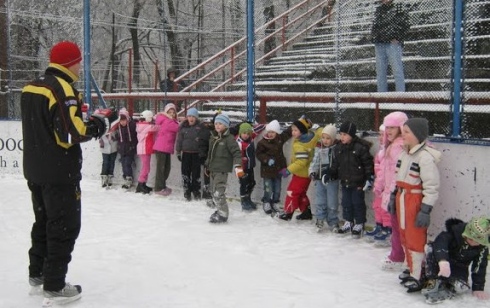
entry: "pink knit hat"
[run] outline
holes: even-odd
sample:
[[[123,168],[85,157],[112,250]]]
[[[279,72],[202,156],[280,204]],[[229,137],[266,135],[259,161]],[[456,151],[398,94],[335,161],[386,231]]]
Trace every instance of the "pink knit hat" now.
[[[172,103],[169,103],[165,105],[164,109],[164,113],[168,113],[168,112],[170,109],[174,109],[175,111],[177,110],[176,106]]]
[[[383,138],[385,145],[389,144],[389,143],[394,140],[388,140],[387,131],[386,132],[386,127],[399,127],[401,132],[404,124],[408,119],[407,115],[403,112],[397,111],[390,113],[386,116],[384,118],[383,124],[385,128],[385,130]]]
[[[402,128],[404,124],[408,119],[407,115],[404,112],[396,111],[389,114],[384,118],[383,125],[386,127],[398,127]]]

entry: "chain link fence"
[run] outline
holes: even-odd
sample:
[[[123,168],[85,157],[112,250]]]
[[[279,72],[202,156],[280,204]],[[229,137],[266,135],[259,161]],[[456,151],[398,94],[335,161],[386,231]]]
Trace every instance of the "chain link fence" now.
[[[379,2],[370,0],[316,0],[307,5],[324,4],[323,9],[308,17],[284,33],[278,33],[271,48],[280,44],[283,34],[286,39],[318,19],[321,13],[326,18],[309,31],[307,36],[256,67],[255,84],[257,91],[300,92],[326,92],[339,94],[335,101],[322,104],[313,104],[306,99],[295,103],[277,102],[268,104],[267,120],[293,121],[302,114],[307,114],[315,122],[323,124],[351,120],[362,130],[376,130],[377,121],[393,110],[401,110],[412,116],[426,116],[431,122],[431,134],[451,137],[455,125],[460,129],[462,138],[488,138],[490,133],[485,124],[489,122],[490,54],[490,0],[463,0],[462,34],[461,107],[453,106],[455,52],[453,37],[455,10],[453,0],[394,0],[393,5],[407,14],[410,26],[404,35],[402,56],[405,90],[412,100],[400,100],[392,70],[388,70],[388,91],[379,105],[363,100],[346,101],[341,98],[341,93],[378,93],[376,59],[372,33],[373,22]],[[201,11],[192,16],[191,3],[179,1],[178,18],[163,20],[159,7],[146,4],[140,13],[137,25],[141,36],[139,62],[131,63],[129,52],[131,46],[129,33],[133,10],[133,2],[117,1],[112,4],[97,4],[92,9],[92,72],[102,90],[109,92],[127,92],[129,86],[130,62],[139,73],[139,78],[133,85],[133,91],[159,91],[158,82],[164,78],[166,70],[175,63],[180,63],[179,71],[184,72],[245,35],[246,1],[196,1],[192,4],[201,4]],[[60,10],[56,5],[22,8],[23,0],[9,2],[8,10],[0,7],[0,11],[10,24],[8,46],[8,66],[2,67],[2,87],[0,97],[7,98],[11,108],[4,115],[10,118],[19,118],[18,107],[19,91],[26,82],[42,72],[47,63],[49,45],[61,39],[71,39],[82,45],[82,21],[83,9],[79,1],[72,0]],[[302,1],[255,1],[255,28]],[[173,60],[168,38],[163,31],[172,28],[184,52]],[[228,91],[244,90],[246,86],[244,77],[228,87]],[[137,110],[150,107],[155,100],[135,100]],[[215,109],[228,104],[224,98],[221,102],[204,103],[204,109]],[[213,75],[214,82],[220,82],[227,78],[226,73]],[[460,123],[453,123],[455,108],[461,112]],[[127,100],[113,100],[110,104],[121,106],[127,104]],[[256,42],[272,31],[270,28],[256,36]],[[260,57],[265,51],[263,46],[256,46],[256,56]],[[115,36],[117,44],[116,54],[110,51]],[[295,16],[288,16],[289,21],[302,14],[299,9]],[[246,109],[245,102],[242,107],[234,105],[233,110]],[[163,9],[168,15],[167,1]],[[279,20],[275,25],[275,30],[281,26]],[[83,81],[77,84],[83,90]],[[236,63],[242,67],[247,63]]]

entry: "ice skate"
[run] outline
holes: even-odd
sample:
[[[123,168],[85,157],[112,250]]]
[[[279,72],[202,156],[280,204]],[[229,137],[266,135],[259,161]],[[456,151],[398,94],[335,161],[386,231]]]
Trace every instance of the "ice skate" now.
[[[64,288],[58,291],[44,291],[44,298],[42,307],[51,307],[54,305],[64,305],[71,302],[75,301],[81,298],[82,289],[80,285],[73,285],[66,283]]]
[[[362,237],[363,233],[364,225],[362,224],[355,224],[352,228],[351,234],[354,239],[358,239]]]
[[[347,234],[351,233],[353,224],[352,222],[346,221],[342,227],[341,226],[337,233],[340,234]]]
[[[43,293],[43,289],[44,277],[40,276],[42,277],[29,277],[29,284],[31,288],[29,292],[29,295],[33,296],[38,295],[42,295]]]
[[[123,185],[122,186],[123,189],[130,189],[132,187],[133,179],[132,177],[128,176],[129,177],[125,177],[125,181]]]
[[[108,176],[106,175],[101,175],[101,184],[102,188],[104,188],[108,186]]]
[[[215,211],[210,217],[209,223],[224,223],[226,222],[228,218],[224,216],[223,216],[217,211]]]

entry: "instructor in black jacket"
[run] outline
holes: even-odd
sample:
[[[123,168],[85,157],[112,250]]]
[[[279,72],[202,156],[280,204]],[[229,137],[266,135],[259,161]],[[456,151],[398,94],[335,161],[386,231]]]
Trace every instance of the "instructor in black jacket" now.
[[[80,188],[82,157],[80,143],[88,141],[93,138],[100,138],[106,131],[109,125],[110,111],[102,112],[92,116],[88,122],[83,121],[81,108],[82,104],[80,95],[72,84],[78,80],[82,57],[79,47],[73,42],[63,41],[53,46],[50,52],[50,63],[44,74],[24,87],[22,91],[21,101],[22,123],[24,148],[23,153],[23,172],[30,190],[35,220],[31,232],[32,245],[29,251],[29,284],[39,289],[42,284],[45,298],[55,302],[66,303],[80,298],[81,289],[80,285],[71,285],[64,282],[73,249],[81,227],[81,193]]]

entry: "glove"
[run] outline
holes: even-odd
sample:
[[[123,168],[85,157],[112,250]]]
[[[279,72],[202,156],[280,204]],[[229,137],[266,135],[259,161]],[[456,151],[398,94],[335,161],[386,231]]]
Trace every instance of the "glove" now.
[[[281,169],[279,172],[279,176],[280,174],[283,178],[287,178],[290,174],[289,170],[286,168]]]
[[[451,273],[450,264],[449,262],[445,260],[442,260],[438,262],[439,267],[439,271],[438,276],[442,276],[447,278],[449,277]]]
[[[387,210],[390,214],[395,215],[396,213],[396,190],[390,194],[390,195],[389,201],[387,205]]]
[[[176,155],[178,160],[181,162],[182,162],[182,155],[183,154],[179,153]]]
[[[235,173],[238,178],[242,178],[245,174],[245,172],[244,172],[242,167],[235,167]]]
[[[119,118],[118,117],[115,107],[109,107],[111,108],[99,109],[95,110],[94,115],[97,114],[101,115],[108,119],[109,121],[109,123],[112,123]]]
[[[311,172],[309,176],[310,178],[310,179],[314,180],[317,179],[317,173],[315,172]]]
[[[108,132],[110,127],[110,123],[109,119],[102,115],[98,114],[93,114],[90,118],[87,124],[87,133],[93,137],[94,138],[98,139],[100,138]]]
[[[429,226],[430,222],[430,213],[432,209],[432,206],[422,203],[421,209],[418,213],[416,217],[416,221],[415,223],[416,227],[423,227],[427,228]]]
[[[273,166],[275,164],[275,160],[272,158],[270,158],[267,163],[269,167],[270,166]]]
[[[315,123],[316,124],[313,124],[311,128],[312,130],[316,130],[320,127],[319,124]]]
[[[374,176],[371,175],[366,182],[364,188],[363,186],[363,191],[367,191],[372,189],[374,181]]]

